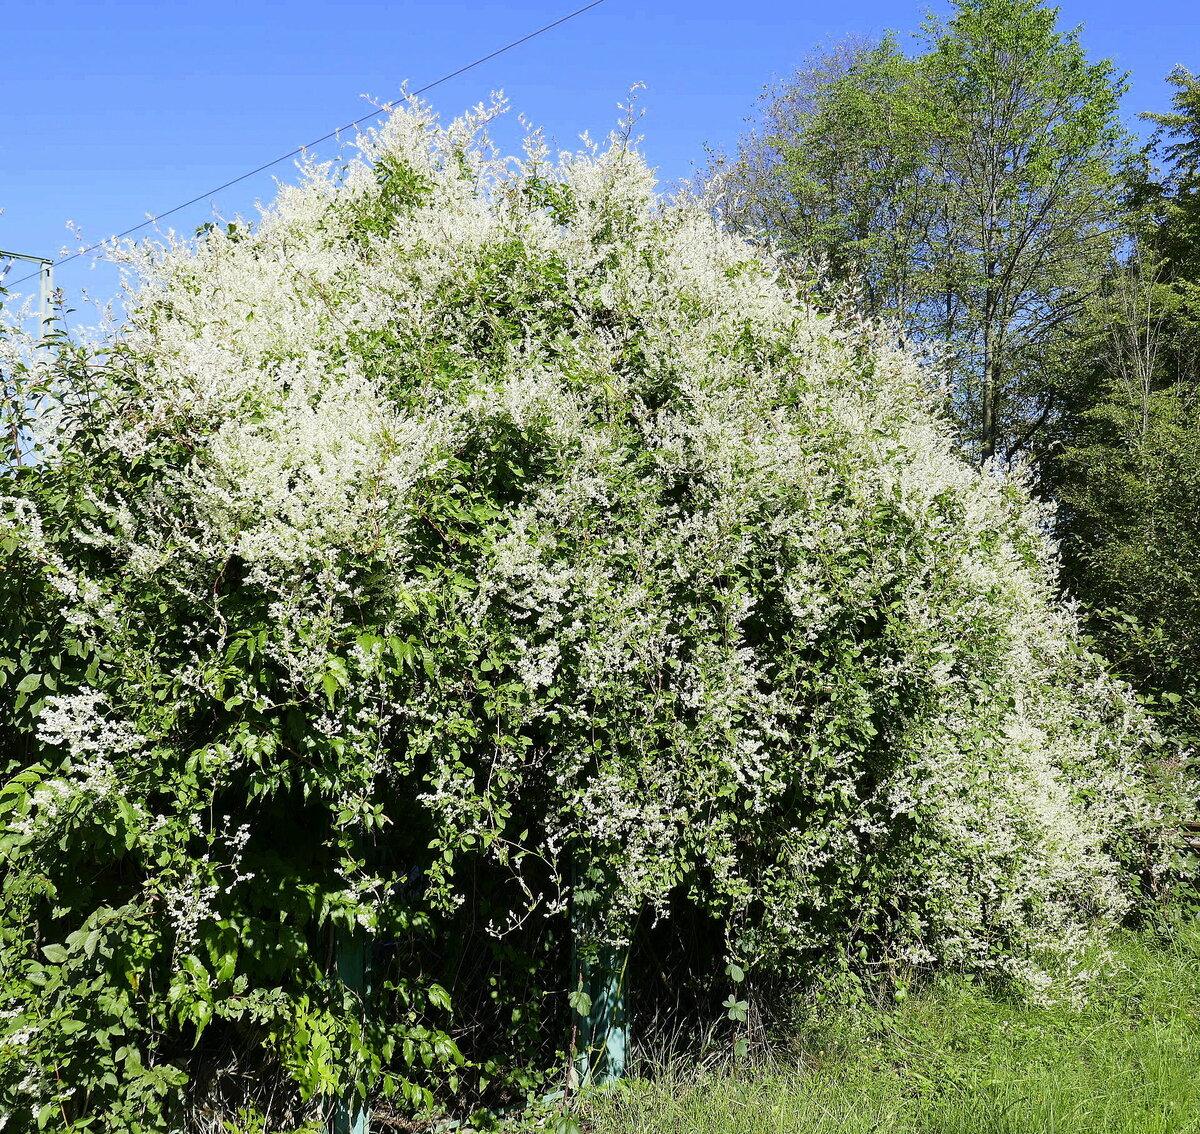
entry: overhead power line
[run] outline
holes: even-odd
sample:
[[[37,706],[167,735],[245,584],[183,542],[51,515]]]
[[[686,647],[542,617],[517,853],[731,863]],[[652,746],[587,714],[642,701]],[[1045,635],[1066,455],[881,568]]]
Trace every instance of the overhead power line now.
[[[172,208],[154,215],[114,236],[68,255],[53,263],[53,267],[58,267],[80,257],[90,254],[111,241],[122,239],[269,169],[377,116],[381,112],[378,108],[304,145],[299,147]],[[493,59],[551,30],[602,4],[606,0],[593,0],[591,2],[411,92],[407,97],[416,97]],[[39,273],[31,273],[8,285],[13,288],[34,277]],[[383,105],[383,111],[391,109],[396,103],[390,102]]]

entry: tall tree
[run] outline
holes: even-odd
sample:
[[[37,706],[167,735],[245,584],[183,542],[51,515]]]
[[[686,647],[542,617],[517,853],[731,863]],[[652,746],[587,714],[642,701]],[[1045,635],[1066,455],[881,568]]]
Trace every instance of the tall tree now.
[[[1159,206],[1156,212],[1160,222],[1149,240],[1170,266],[1172,279],[1178,283],[1200,281],[1200,77],[1179,65],[1166,78],[1176,88],[1170,113],[1146,113],[1142,117],[1158,125],[1153,147],[1166,165],[1163,177],[1147,179],[1147,191],[1144,196]]]
[[[948,21],[929,20],[918,35],[922,51],[906,57],[891,40],[832,53],[768,95],[764,120],[716,188],[728,221],[750,236],[765,223],[785,251],[818,259],[836,274],[855,276],[868,314],[896,321],[911,341],[948,343],[954,411],[968,449],[981,459],[1036,453],[1042,433],[1056,411],[1056,399],[1044,379],[1043,363],[1059,353],[1113,251],[1120,216],[1118,171],[1130,147],[1116,117],[1124,82],[1108,61],[1088,62],[1076,31],[1059,31],[1055,11],[1030,0],[958,0]],[[746,156],[765,149],[775,153],[775,163],[747,162]],[[812,87],[803,99],[790,97],[801,81]]]
[[[914,68],[889,35],[881,42],[850,38],[811,55],[788,80],[763,92],[761,125],[741,138],[733,161],[717,153],[712,168],[724,219],[736,229],[795,257],[819,264],[824,277],[840,289],[850,279],[861,288],[861,303],[870,314],[895,318],[909,308],[929,231],[929,204],[933,195],[925,143],[930,124],[919,99],[912,97]]]
[[[1038,362],[1055,353],[1110,256],[1119,221],[1117,168],[1127,142],[1117,123],[1118,99],[1125,86],[1107,61],[1088,64],[1076,33],[1056,30],[1056,12],[1028,0],[966,0],[948,22],[926,24],[925,85],[946,125],[933,157],[943,173],[945,229],[933,254],[943,272],[950,340],[960,346],[964,418],[982,457],[1026,451],[1055,408],[1052,388]]]
[[[1094,635],[1127,677],[1164,706],[1163,722],[1193,738],[1200,737],[1200,586],[1195,566],[1200,556],[1200,380],[1200,80],[1180,67],[1168,79],[1177,88],[1171,113],[1145,115],[1160,126],[1144,160],[1131,167],[1129,197],[1135,208],[1122,259],[1113,263],[1091,303],[1073,370],[1084,377],[1060,426],[1061,440],[1050,467],[1059,502],[1059,528],[1067,588],[1083,601]]]

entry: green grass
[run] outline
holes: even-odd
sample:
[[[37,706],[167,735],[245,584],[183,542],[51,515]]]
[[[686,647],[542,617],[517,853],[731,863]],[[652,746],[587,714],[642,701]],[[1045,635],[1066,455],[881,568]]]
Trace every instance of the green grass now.
[[[678,1060],[585,1101],[583,1127],[598,1134],[861,1134],[890,1131],[933,1134],[1175,1134],[1200,1130],[1200,928],[1185,928],[1165,943],[1147,936],[1126,935],[1116,943],[1112,960],[1084,1005],[1041,1007],[999,998],[963,980],[947,980],[886,1012],[841,1012],[798,1031],[789,1051],[732,1066],[726,1061]]]

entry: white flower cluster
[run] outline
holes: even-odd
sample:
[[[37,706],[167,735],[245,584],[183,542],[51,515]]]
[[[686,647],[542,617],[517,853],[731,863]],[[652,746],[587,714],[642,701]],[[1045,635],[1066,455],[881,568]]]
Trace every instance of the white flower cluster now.
[[[190,597],[197,612],[187,688],[217,689],[213,666],[239,629],[216,597],[234,571],[266,620],[262,649],[282,676],[275,697],[350,699],[355,707],[311,714],[312,728],[340,747],[348,771],[332,802],[363,811],[381,774],[426,812],[445,852],[426,876],[454,888],[453,858],[472,846],[516,864],[516,832],[529,831],[527,852],[567,877],[567,860],[597,864],[610,883],[603,934],[620,940],[643,909],[663,914],[681,891],[730,920],[743,954],[779,967],[862,940],[900,962],[963,961],[1032,975],[1037,955],[1073,949],[1123,916],[1131,900],[1130,847],[1144,846],[1149,871],[1162,869],[1161,810],[1144,773],[1153,736],[1128,694],[1081,648],[1071,612],[1057,603],[1043,516],[1018,481],[964,464],[933,412],[919,364],[870,328],[840,325],[799,302],[777,266],[718,229],[698,201],[659,202],[647,166],[625,143],[553,160],[535,134],[522,160],[499,161],[480,140],[485,110],[444,129],[419,105],[394,115],[343,172],[313,165],[249,233],[221,234],[143,261],[145,282],[120,345],[126,392],[115,383],[107,443],[126,463],[181,448],[151,486],[103,495],[96,537],[128,574]],[[42,737],[90,760],[97,778],[134,737],[94,721],[88,692],[49,705]],[[113,631],[108,582],[62,587],[68,620],[90,619],[121,643],[139,640],[136,624]],[[346,649],[362,630],[424,651],[388,679],[379,653]],[[213,896],[200,883],[173,898],[171,915],[183,940]]]

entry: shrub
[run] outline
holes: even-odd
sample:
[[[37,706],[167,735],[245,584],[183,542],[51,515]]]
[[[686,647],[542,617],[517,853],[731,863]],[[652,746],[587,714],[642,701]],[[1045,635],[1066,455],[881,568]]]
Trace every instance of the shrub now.
[[[1152,774],[1155,739],[1131,694],[1080,646],[1072,612],[1058,604],[1045,518],[1019,482],[958,460],[916,363],[878,331],[814,313],[769,261],[715,227],[700,201],[659,202],[649,169],[624,140],[553,161],[536,134],[519,161],[500,161],[482,138],[483,112],[442,129],[417,105],[359,141],[364,155],[340,170],[313,164],[254,228],[210,229],[197,243],[144,253],[127,324],[98,346],[69,345],[9,365],[15,379],[45,390],[31,457],[9,468],[0,507],[5,747],[0,1082],[3,1108],[60,1129],[159,1130],[185,1107],[267,1105],[245,1082],[273,1083],[276,1112],[307,1113],[348,1086],[399,1095],[411,1108],[455,1092],[501,1100],[534,1088],[566,1035],[573,962],[685,907],[724,925],[723,958],[765,978],[956,965],[1029,982],[1125,917],[1166,872],[1170,780]],[[344,966],[362,949],[374,960],[369,1011],[338,977],[335,943]]]

